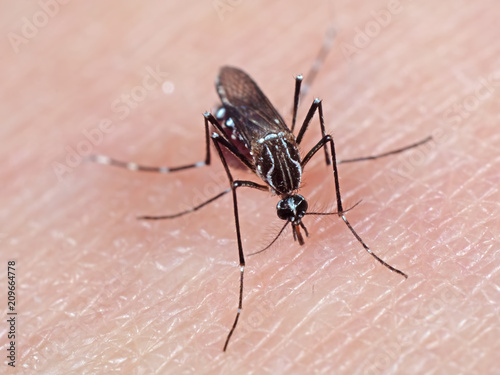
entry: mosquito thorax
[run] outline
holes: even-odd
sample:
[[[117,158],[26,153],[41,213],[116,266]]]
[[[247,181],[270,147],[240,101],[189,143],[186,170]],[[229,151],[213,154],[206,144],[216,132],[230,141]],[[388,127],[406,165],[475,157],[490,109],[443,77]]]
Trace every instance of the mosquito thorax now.
[[[306,200],[303,196],[297,194],[288,196],[280,200],[277,205],[277,214],[280,219],[292,222],[293,223],[299,223],[303,217],[306,213],[308,208],[308,204]]]
[[[296,144],[295,139],[290,132],[278,132],[276,133],[271,133],[253,142],[251,149],[253,153],[253,157],[257,175],[269,185],[274,194],[288,196],[292,192],[298,190],[300,187],[302,171],[301,161],[301,157]]]

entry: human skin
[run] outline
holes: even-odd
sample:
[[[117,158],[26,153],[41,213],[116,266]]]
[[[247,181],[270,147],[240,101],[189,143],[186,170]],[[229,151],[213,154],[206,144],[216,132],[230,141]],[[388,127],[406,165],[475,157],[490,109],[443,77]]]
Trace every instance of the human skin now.
[[[111,2],[64,4],[33,37],[16,49],[6,36],[2,47],[1,170],[2,263],[16,260],[18,308],[16,369],[1,364],[9,373],[186,373],[387,374],[448,373],[487,374],[496,371],[495,353],[500,349],[498,312],[500,139],[497,129],[500,88],[499,43],[496,30],[498,3],[491,1],[463,4],[447,0],[391,3],[381,1],[319,2],[315,8],[302,2],[238,2],[220,18],[212,2]],[[225,354],[221,351],[237,309],[239,270],[231,197],[227,196],[193,214],[175,220],[150,222],[136,220],[136,216],[176,213],[228,187],[214,151],[210,167],[164,175],[134,172],[77,160],[64,174],[60,168],[87,139],[84,131],[97,137],[89,152],[150,165],[176,166],[204,159],[203,112],[217,107],[218,99],[212,83],[220,66],[230,64],[246,70],[258,83],[288,122],[295,74],[306,74],[331,24],[337,29],[337,39],[299,112],[299,125],[314,97],[323,99],[327,129],[335,138],[339,159],[382,153],[433,135],[435,140],[417,149],[379,160],[341,165],[339,171],[344,207],[363,201],[346,215],[358,233],[381,258],[410,275],[407,280],[378,264],[362,247],[337,216],[304,219],[310,235],[303,247],[294,242],[289,230],[265,253],[247,257],[242,317]],[[282,225],[275,212],[278,196],[243,189],[238,193],[244,249],[247,255],[269,244]],[[307,165],[302,192],[314,210],[335,211],[333,176],[321,153]],[[10,3],[1,11],[3,34],[20,33],[24,17],[31,19],[40,9],[40,3]],[[316,117],[301,147],[303,154],[321,137]],[[165,72],[163,89],[148,77],[153,69]],[[8,344],[6,323],[0,324],[0,346],[4,355]],[[259,180],[243,169],[234,169],[238,178]],[[146,91],[140,103],[123,96]],[[372,27],[373,36],[363,39],[357,31]],[[0,275],[6,291],[6,265]]]

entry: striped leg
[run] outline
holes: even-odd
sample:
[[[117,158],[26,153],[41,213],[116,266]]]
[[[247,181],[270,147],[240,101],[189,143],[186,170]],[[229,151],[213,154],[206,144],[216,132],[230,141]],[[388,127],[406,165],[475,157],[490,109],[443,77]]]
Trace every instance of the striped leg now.
[[[320,119],[320,126],[321,132],[323,139],[326,135],[326,132],[324,122],[322,106],[320,99],[315,99],[312,104],[306,116],[299,132],[296,139],[298,145],[300,144],[306,131],[308,130],[308,127],[316,111],[318,111]],[[432,136],[429,136],[424,139],[398,149],[393,150],[380,154],[369,156],[347,159],[341,160],[337,160],[337,164],[349,163],[369,160],[373,160],[396,154],[415,148],[432,140]],[[329,165],[330,163],[330,159],[328,155],[328,151],[325,144],[325,150],[326,164]]]
[[[242,310],[243,300],[243,293],[244,277],[245,263],[239,219],[238,205],[237,200],[237,189],[241,187],[246,187],[264,191],[268,191],[269,188],[265,185],[258,184],[252,181],[234,180],[223,152],[222,151],[222,147],[224,147],[231,151],[232,145],[227,143],[219,134],[213,134],[212,139],[229,181],[233,199],[233,208],[235,227],[237,240],[240,274],[240,282],[238,304],[237,310],[233,324],[227,336],[223,349],[224,353],[226,351],[230,340],[236,328]]]
[[[299,74],[296,78],[294,96],[294,102],[292,112],[292,122],[291,131],[294,132],[298,107],[301,100],[308,93],[310,88],[323,64],[332,46],[337,33],[335,27],[330,26],[325,34],[322,46],[316,58],[310,68],[306,76],[306,80],[302,86],[303,76]]]
[[[294,132],[298,107],[302,99],[309,91],[333,44],[336,34],[336,29],[332,26],[326,31],[322,46],[316,58],[311,66],[309,71],[303,84],[303,76],[299,74],[296,78],[294,94],[294,102],[292,112],[292,122],[291,131]],[[429,137],[409,145],[377,155],[338,160],[336,164],[349,163],[368,160],[373,160],[387,156],[403,152],[419,146],[432,140],[431,135]],[[315,99],[313,102],[297,136],[297,143],[300,144],[305,133],[314,114],[318,108],[320,112],[320,117],[322,117],[322,112],[319,99]],[[327,165],[330,164],[327,147],[325,145],[325,156]],[[325,137],[326,133],[323,123],[320,121],[322,137]]]
[[[337,205],[337,212],[351,232],[368,253],[374,257],[378,262],[392,271],[399,274],[404,277],[408,278],[407,274],[389,264],[376,255],[366,244],[347,219],[343,207],[340,190],[340,187],[335,147],[333,138],[329,135],[324,135],[320,141],[307,153],[302,162],[302,168],[304,169],[306,165],[317,152],[322,148],[327,149],[327,144],[330,144],[331,158],[331,163],[327,163],[333,165],[334,182]],[[322,114],[322,106],[320,101],[318,107],[319,117],[320,115],[321,128],[324,129],[324,120]]]
[[[139,171],[159,173],[169,173],[194,168],[202,167],[206,165],[210,165],[211,160],[210,147],[210,120],[205,116],[205,139],[206,153],[205,160],[190,164],[176,167],[156,166],[146,166],[131,162],[125,162],[110,158],[111,157],[100,155],[90,155],[88,159],[99,164],[111,165],[122,168],[128,169],[134,171]]]
[[[222,127],[219,122],[210,112],[204,113],[206,147],[206,155],[205,160],[192,164],[171,168],[163,166],[161,167],[143,166],[135,163],[119,161],[106,156],[98,155],[90,155],[89,160],[100,164],[111,165],[135,171],[142,171],[158,173],[167,173],[210,165],[211,160],[210,147],[210,139],[213,138],[231,152],[245,165],[253,171],[254,167],[248,159],[244,157],[234,145],[226,137]],[[167,215],[153,216],[145,215],[136,217],[140,220],[156,220],[173,219],[196,211],[220,198],[231,191],[230,187],[200,204],[187,210],[173,214]],[[218,132],[210,137],[210,123]]]

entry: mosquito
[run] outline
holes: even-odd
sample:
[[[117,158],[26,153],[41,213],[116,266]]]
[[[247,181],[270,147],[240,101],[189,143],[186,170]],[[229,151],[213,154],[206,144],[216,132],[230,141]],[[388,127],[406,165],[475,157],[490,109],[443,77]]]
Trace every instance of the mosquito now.
[[[334,138],[326,132],[321,99],[314,99],[296,137],[294,133],[299,102],[304,93],[301,89],[303,78],[300,74],[295,79],[295,86],[291,128],[288,127],[282,117],[250,76],[236,67],[225,66],[220,69],[215,85],[222,104],[214,114],[208,112],[204,113],[205,140],[205,160],[196,163],[175,167],[154,167],[119,161],[106,156],[96,155],[92,156],[93,161],[137,171],[168,173],[211,165],[210,143],[212,143],[223,166],[229,182],[229,187],[199,205],[175,214],[160,216],[140,216],[139,219],[148,220],[172,219],[196,211],[229,193],[232,197],[240,273],[238,306],[233,324],[225,340],[223,351],[227,350],[231,338],[237,326],[243,308],[243,296],[244,274],[246,264],[239,221],[238,192],[240,188],[248,188],[272,193],[280,198],[276,208],[277,216],[284,221],[284,225],[269,246],[257,253],[264,251],[272,245],[289,225],[294,239],[300,246],[304,244],[304,234],[307,238],[309,234],[303,219],[309,215],[338,215],[365,250],[386,268],[406,278],[407,274],[389,264],[376,255],[358,234],[348,220],[345,214],[349,209],[344,209],[340,190],[338,164],[342,163],[376,159],[408,150],[429,141],[431,137],[405,147],[377,155],[341,161],[337,159]],[[326,164],[332,166],[334,188],[337,207],[336,212],[308,212],[308,203],[305,197],[299,194],[304,170],[307,164],[322,148],[324,151]],[[304,157],[299,152],[298,148],[316,112],[318,114],[321,133],[321,138]],[[227,157],[223,150],[227,150],[249,170],[259,178],[262,182],[235,179],[230,170]]]

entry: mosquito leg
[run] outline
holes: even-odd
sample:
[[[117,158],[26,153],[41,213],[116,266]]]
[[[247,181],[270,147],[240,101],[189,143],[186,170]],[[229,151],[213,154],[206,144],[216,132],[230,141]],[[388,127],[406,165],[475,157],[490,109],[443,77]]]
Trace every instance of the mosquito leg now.
[[[304,135],[307,130],[311,120],[317,110],[319,114],[322,137],[326,137],[326,132],[325,127],[321,100],[315,99],[308,112],[302,126],[296,139],[299,145]],[[419,146],[428,142],[432,140],[432,135],[422,140],[398,149],[392,150],[388,152],[376,155],[371,156],[348,159],[340,160],[337,161],[337,164],[357,162],[359,161],[372,160],[400,153]],[[325,145],[325,150],[326,162],[328,166],[330,164],[330,160],[328,154],[327,148]]]
[[[210,123],[222,134],[218,140],[223,145],[238,158],[241,162],[252,170],[255,169],[228,140],[224,135],[223,128],[217,120],[212,114],[208,112],[204,114],[206,146],[206,154],[205,161],[198,162],[193,164],[172,168],[166,167],[155,167],[139,165],[135,163],[125,162],[120,161],[101,155],[92,155],[88,158],[97,163],[111,165],[136,171],[142,171],[162,173],[168,173],[196,167],[201,167],[205,165],[209,165],[211,161],[210,146]],[[232,189],[228,188],[220,193],[197,206],[175,214],[156,216],[139,216],[138,219],[143,220],[159,220],[176,218],[198,210],[228,193]]]
[[[296,138],[297,144],[300,144],[306,131],[308,130],[308,127],[316,111],[318,111],[320,120],[320,126],[322,137],[326,136],[322,106],[322,103],[320,99],[315,99],[312,104],[306,116],[299,132]],[[361,161],[377,159],[396,154],[415,148],[432,140],[432,135],[424,139],[401,148],[393,150],[380,154],[371,156],[355,158],[351,159],[346,159],[337,161],[337,164],[357,162]],[[325,144],[325,152],[326,162],[328,166],[330,163],[330,159],[328,155],[328,151]]]
[[[296,77],[294,97],[293,115],[291,131],[293,132],[295,127],[297,110],[300,101],[308,92],[333,44],[336,34],[336,29],[332,26],[327,31],[323,40],[323,44],[315,60],[306,76],[306,80],[302,83],[303,79],[302,74]],[[320,99],[315,99],[312,104],[299,132],[296,139],[299,145],[303,137],[317,108],[320,114],[320,121],[322,137],[326,135]],[[429,141],[433,138],[430,136],[420,141],[401,148],[390,151],[382,154],[364,157],[350,159],[338,160],[338,164],[362,161],[367,160],[372,160],[399,153],[419,146]],[[330,164],[327,147],[325,150],[326,163]]]
[[[293,134],[295,128],[297,113],[300,97],[300,90],[303,77],[302,75],[298,75],[295,80],[294,101],[292,112],[292,122],[291,131]]]
[[[395,268],[384,261],[380,258],[371,250],[357,233],[347,219],[343,209],[340,191],[338,172],[335,149],[333,138],[329,135],[326,135],[311,149],[303,160],[302,164],[303,168],[307,162],[313,157],[320,148],[325,147],[330,143],[332,166],[333,164],[334,181],[336,193],[337,209],[338,214],[343,220],[356,239],[358,240],[368,253],[374,257],[380,263],[392,271],[401,275],[407,279],[408,275],[398,269]]]
[[[364,157],[360,157],[356,158],[339,160],[337,163],[340,164],[345,163],[349,163],[368,160],[372,160],[382,158],[391,155],[397,154],[406,151],[410,149],[415,148],[432,140],[432,136],[429,136],[422,140],[406,146],[401,148],[389,151],[381,154]]]
[[[200,204],[187,210],[174,214],[169,215],[153,216],[138,216],[137,219],[142,220],[156,220],[171,219],[175,218],[194,212],[211,203],[223,196],[231,191],[231,188],[228,188],[223,191],[215,196]],[[243,183],[247,183],[241,186],[253,187],[257,189],[266,191],[268,190],[267,186],[263,185],[256,184],[250,181],[236,181],[234,182],[239,184]]]
[[[307,130],[310,123],[316,111],[318,111],[320,120],[320,126],[321,132],[323,139],[326,135],[326,132],[324,122],[322,106],[322,103],[320,99],[316,98],[313,102],[306,116],[299,132],[296,139],[297,144],[300,144],[304,135]],[[331,162],[328,153],[327,147],[325,145],[325,160],[328,166]]]
[[[234,180],[226,160],[221,148],[221,145],[227,147],[219,134],[215,133],[211,136],[220,159],[226,172],[227,176],[229,180],[232,193],[235,225],[236,231],[238,249],[240,272],[240,285],[239,292],[238,307],[234,322],[226,339],[223,349],[223,351],[226,351],[231,337],[233,334],[237,325],[242,309],[244,276],[245,262],[242,244],[241,234],[236,191],[238,187],[248,187],[267,191],[268,187],[264,185],[260,185],[251,181]]]
[[[300,102],[304,96],[308,93],[311,86],[323,64],[333,44],[333,42],[336,36],[336,29],[331,25],[326,32],[321,48],[316,57],[307,74],[303,85],[302,86],[303,77],[302,75],[298,75],[295,82],[294,101],[292,113],[292,122],[291,131],[294,132],[296,122],[297,110]]]
[[[308,72],[306,76],[305,75],[306,79],[302,87],[302,91],[300,93],[299,99],[302,99],[308,93],[310,88],[323,64],[326,58],[332,47],[335,38],[337,33],[336,29],[331,25],[327,30],[324,37],[322,46]]]
[[[217,138],[217,142],[221,144],[235,156],[241,162],[248,168],[252,171],[255,171],[255,166],[253,166],[251,162],[244,156],[241,153],[232,143],[226,136],[222,127],[217,119],[210,113],[204,113],[205,120],[210,122],[217,130],[218,132],[213,134],[212,137],[214,143]]]
[[[187,169],[202,167],[210,164],[211,160],[210,147],[210,136],[209,121],[205,116],[205,141],[206,151],[205,160],[190,164],[176,167],[156,166],[146,166],[131,162],[125,162],[113,159],[107,156],[99,155],[91,155],[87,158],[95,163],[110,165],[135,171],[139,171],[159,173],[169,173]]]
[[[175,214],[158,216],[138,216],[137,219],[142,220],[156,220],[171,219],[175,218],[194,212],[211,203],[231,191],[230,187],[220,193],[204,202],[197,206],[193,207],[189,209]]]

